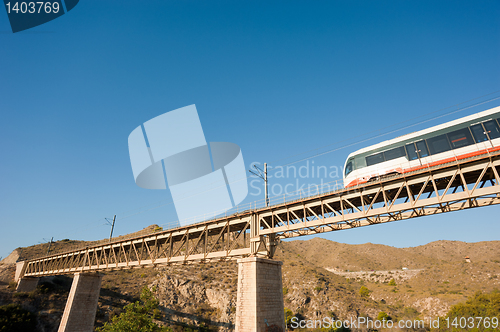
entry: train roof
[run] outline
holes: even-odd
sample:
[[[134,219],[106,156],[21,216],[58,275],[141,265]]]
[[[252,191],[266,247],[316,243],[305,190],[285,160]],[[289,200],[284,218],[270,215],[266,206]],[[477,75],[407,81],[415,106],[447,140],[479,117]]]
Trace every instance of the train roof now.
[[[449,127],[461,124],[462,123],[471,121],[483,118],[496,113],[500,112],[500,106],[494,108],[483,111],[454,120],[438,125],[425,129],[407,134],[388,140],[366,147],[353,152],[349,154],[348,159],[354,155],[360,154],[376,149],[382,148],[386,146],[406,140],[414,138],[443,129]]]

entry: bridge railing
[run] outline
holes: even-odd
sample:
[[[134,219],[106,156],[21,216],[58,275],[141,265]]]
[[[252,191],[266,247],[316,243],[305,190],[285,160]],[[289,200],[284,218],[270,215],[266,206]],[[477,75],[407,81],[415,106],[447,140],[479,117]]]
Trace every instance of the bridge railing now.
[[[208,221],[230,216],[234,214],[247,213],[253,212],[268,207],[276,206],[320,195],[340,192],[345,189],[345,184],[343,179],[339,179],[328,182],[319,184],[308,185],[307,188],[269,197],[267,206],[265,199],[261,199],[238,205],[231,209],[214,211],[189,218],[177,221],[182,226]],[[350,187],[351,190],[369,185],[375,182],[379,183],[388,179],[392,179],[421,172],[425,172],[431,170],[462,161],[475,160],[500,154],[500,148],[490,148],[483,152],[464,157],[456,154],[454,150],[448,152],[454,155],[446,159],[444,163],[439,159],[428,157],[429,162],[412,168],[413,170],[404,174],[405,175],[395,173],[379,178],[372,178],[369,183],[364,183]],[[408,168],[408,162],[394,165],[394,169],[401,169]],[[168,226],[176,223],[167,223],[160,225],[165,229],[174,228]],[[439,160],[440,164],[436,164]]]
[[[28,261],[26,275],[35,276],[114,268],[126,268],[153,265],[239,258],[257,254],[272,256],[277,243],[280,239],[345,229],[483,206],[500,204],[500,151],[492,151],[485,154],[461,160],[457,159],[441,165],[429,166],[413,172],[382,179],[356,186],[304,197],[299,191],[293,199],[280,199],[269,207],[256,204],[249,209],[235,214],[129,239],[116,241]]]

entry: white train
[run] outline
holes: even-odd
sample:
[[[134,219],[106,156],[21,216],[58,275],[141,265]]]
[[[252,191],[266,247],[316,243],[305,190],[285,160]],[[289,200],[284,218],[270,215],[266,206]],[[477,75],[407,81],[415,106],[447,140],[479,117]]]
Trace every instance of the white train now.
[[[354,152],[349,155],[344,166],[344,186],[350,187],[378,179],[391,174],[402,174],[420,169],[495,151],[500,150],[500,107],[497,107],[423,130],[405,135],[364,148]]]

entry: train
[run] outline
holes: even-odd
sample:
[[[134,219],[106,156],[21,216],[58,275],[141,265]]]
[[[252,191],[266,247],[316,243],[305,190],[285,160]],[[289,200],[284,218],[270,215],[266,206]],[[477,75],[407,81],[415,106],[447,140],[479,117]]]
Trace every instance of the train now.
[[[500,106],[439,125],[405,135],[370,146],[358,150],[349,154],[344,165],[343,178],[345,187],[351,187],[382,179],[389,176],[411,172],[424,168],[436,166],[450,162],[460,160],[495,151],[500,150]]]

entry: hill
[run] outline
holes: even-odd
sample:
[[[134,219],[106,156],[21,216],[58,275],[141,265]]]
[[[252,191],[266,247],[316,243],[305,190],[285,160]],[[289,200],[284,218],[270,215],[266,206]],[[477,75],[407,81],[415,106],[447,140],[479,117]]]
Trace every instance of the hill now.
[[[466,300],[478,291],[487,292],[500,288],[500,241],[469,243],[454,241],[439,241],[416,247],[398,248],[376,244],[349,245],[318,238],[305,241],[300,240],[281,242],[276,252],[275,259],[283,261],[283,285],[285,306],[297,316],[309,319],[321,319],[327,316],[345,319],[367,316],[375,319],[382,310],[395,319],[444,316],[452,306]],[[162,324],[173,326],[177,332],[203,323],[215,330],[230,331],[234,322],[237,282],[237,265],[235,261],[106,272],[103,279],[96,324],[101,325],[122,310],[123,306],[137,299],[143,286],[154,287],[162,309]],[[46,244],[16,249],[10,256],[0,263],[0,304],[19,303],[29,310],[38,313],[39,331],[56,331],[61,317],[71,282],[71,276],[42,278],[39,289],[32,294],[15,294],[9,282],[13,275],[13,260],[28,259],[45,254],[48,248]],[[95,243],[65,239],[51,244],[51,252],[60,252]],[[153,232],[159,230],[155,224],[127,237]],[[359,292],[362,287],[368,288],[366,293]],[[464,260],[468,255],[470,262]]]

